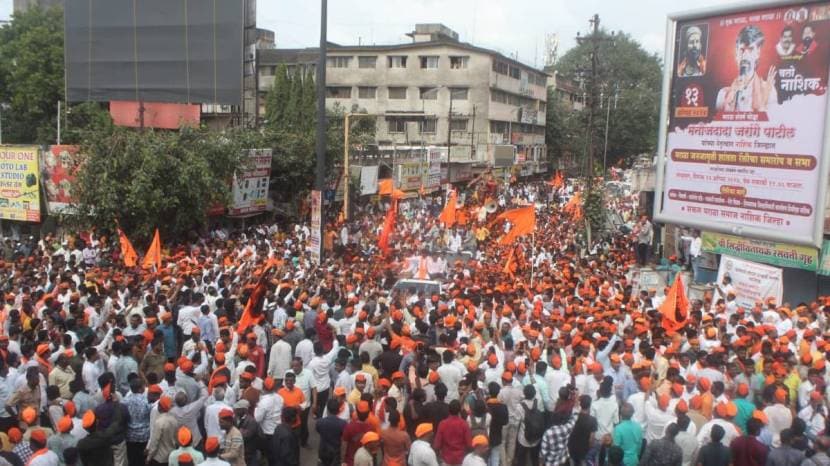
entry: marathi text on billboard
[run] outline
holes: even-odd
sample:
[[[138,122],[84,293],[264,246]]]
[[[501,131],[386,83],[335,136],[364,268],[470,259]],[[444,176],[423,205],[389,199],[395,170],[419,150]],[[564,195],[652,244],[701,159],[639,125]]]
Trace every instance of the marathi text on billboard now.
[[[311,232],[308,245],[307,247],[310,253],[312,260],[319,264],[321,259],[322,237],[322,200],[321,191],[315,190],[310,193],[311,203]]]
[[[246,156],[243,162],[244,166],[238,175],[234,177],[234,181],[232,186],[233,200],[228,212],[228,217],[253,215],[264,212],[267,208],[268,193],[272,156],[271,149],[252,149],[247,151]]]
[[[716,283],[722,283],[723,277],[728,274],[735,291],[737,305],[745,309],[750,309],[758,302],[763,302],[769,297],[775,298],[778,302],[782,302],[783,294],[783,286],[782,269],[736,258],[731,256],[722,255]],[[716,296],[716,300],[721,297]]]
[[[657,212],[660,220],[712,225],[712,230],[728,232],[736,228],[750,228],[761,235],[778,236],[784,231],[798,244],[816,244],[815,231],[816,221],[823,222],[822,199],[818,198],[830,58],[830,2],[765,9],[679,22],[676,27],[665,153],[665,174],[662,209]]]
[[[39,151],[38,146],[16,146],[2,145],[0,149],[0,219],[21,221],[40,222],[40,218]]]
[[[783,267],[794,268],[815,272],[818,266],[818,250],[810,246],[802,246],[735,236],[731,235],[708,232],[703,232],[701,236],[703,250],[710,253],[719,254],[724,254],[757,262]]]

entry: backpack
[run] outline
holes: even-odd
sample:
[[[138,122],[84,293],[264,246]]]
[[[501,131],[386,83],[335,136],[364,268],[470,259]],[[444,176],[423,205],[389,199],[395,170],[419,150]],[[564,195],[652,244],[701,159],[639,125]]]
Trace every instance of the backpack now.
[[[529,443],[535,443],[542,439],[545,431],[545,419],[544,415],[537,407],[537,400],[534,400],[532,408],[528,408],[523,402],[521,405],[524,411],[524,436]]]
[[[471,415],[470,421],[471,427],[471,437],[474,437],[478,435],[490,436],[486,425],[486,421],[487,415],[481,418],[472,414]]]

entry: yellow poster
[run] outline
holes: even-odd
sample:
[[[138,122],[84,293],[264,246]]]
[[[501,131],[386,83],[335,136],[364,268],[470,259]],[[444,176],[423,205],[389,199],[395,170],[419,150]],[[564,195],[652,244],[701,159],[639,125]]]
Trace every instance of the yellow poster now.
[[[0,219],[36,222],[40,222],[39,160],[38,154],[40,149],[36,146],[21,146],[1,145],[0,150]]]

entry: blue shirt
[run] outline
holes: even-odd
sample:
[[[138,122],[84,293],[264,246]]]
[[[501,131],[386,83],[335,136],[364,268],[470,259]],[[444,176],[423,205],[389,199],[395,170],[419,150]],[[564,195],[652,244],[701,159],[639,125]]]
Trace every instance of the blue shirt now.
[[[177,358],[178,354],[176,340],[175,329],[172,325],[164,324],[158,327],[163,333],[165,354],[167,358]]]
[[[127,408],[130,415],[126,437],[127,442],[135,442],[139,443],[148,441],[150,436],[150,414],[151,408],[144,393],[136,393],[130,392],[124,398],[122,402]]]

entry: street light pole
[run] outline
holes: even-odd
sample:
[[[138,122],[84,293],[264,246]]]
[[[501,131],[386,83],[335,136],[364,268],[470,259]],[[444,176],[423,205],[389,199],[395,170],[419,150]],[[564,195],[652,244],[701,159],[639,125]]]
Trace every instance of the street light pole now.
[[[320,202],[322,205],[322,194],[325,188],[326,137],[326,109],[325,105],[326,91],[326,69],[327,47],[327,0],[321,0],[320,36],[319,53],[317,64],[316,75],[317,116],[316,125],[316,142],[315,147],[316,157],[315,178],[314,189],[320,193],[321,198]],[[318,233],[320,240],[319,250],[321,264],[325,253],[322,243],[325,230],[324,214],[320,205],[320,229]]]
[[[447,155],[447,159],[448,167],[447,165],[448,184],[452,185],[452,173],[451,150],[451,135],[452,131],[451,127],[452,123],[452,114],[453,96],[453,92],[452,88],[448,87],[449,95],[448,127],[447,142],[448,148]]]

